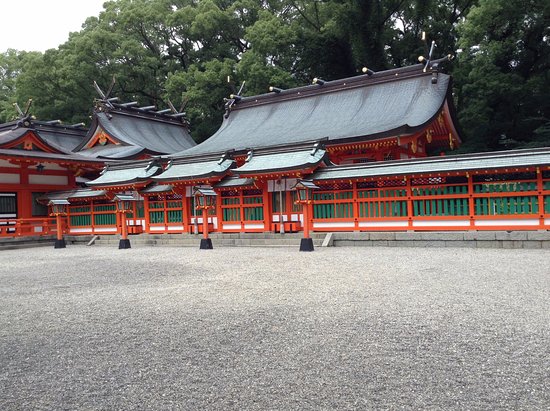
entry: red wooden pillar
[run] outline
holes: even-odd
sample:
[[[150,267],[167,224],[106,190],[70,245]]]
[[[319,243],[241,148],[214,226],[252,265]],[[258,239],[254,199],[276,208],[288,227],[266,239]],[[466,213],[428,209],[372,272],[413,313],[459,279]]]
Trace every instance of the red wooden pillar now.
[[[303,237],[307,239],[311,237],[310,236],[309,231],[310,231],[309,227],[310,223],[309,218],[309,205],[308,203],[304,203],[302,208],[304,224],[304,230],[303,228],[304,235]]]
[[[474,193],[473,176],[468,173],[466,173],[466,175],[468,183],[468,196],[469,212],[470,224],[469,229],[474,231],[475,227],[475,211],[474,196],[473,198]]]
[[[244,222],[245,218],[244,205],[244,199],[243,190],[239,188],[239,206],[240,214],[239,212],[240,220],[240,225],[241,227],[240,231],[243,232],[245,231],[245,226]]]
[[[145,231],[150,234],[150,223],[149,206],[150,196],[144,196],[144,201],[143,205],[144,209]]]
[[[272,231],[272,210],[270,198],[268,188],[267,181],[262,186],[263,211],[264,215],[264,231]]]
[[[223,218],[222,199],[222,195],[221,195],[223,191],[219,190],[217,198],[216,196],[215,205],[215,215],[217,222],[217,226],[218,226],[216,231],[222,231],[223,225]]]
[[[121,230],[121,239],[126,240],[127,240],[128,236],[127,221],[127,217],[126,212],[121,212],[120,214],[121,216],[120,221],[121,227],[120,232]]]
[[[537,182],[538,205],[539,219],[539,228],[544,228],[545,224],[545,220],[544,197],[543,193],[544,187],[542,172],[538,166],[536,170]]]
[[[57,213],[56,216],[56,237],[58,241],[62,241],[63,239],[63,230],[61,218],[61,214]]]
[[[207,208],[203,208],[202,212],[203,222],[203,238],[207,240],[208,238],[208,210]]]
[[[357,185],[357,181],[353,182],[352,183],[352,198],[353,204],[352,203],[353,210],[354,231],[359,231],[359,222],[358,224],[359,214],[358,194]]]
[[[28,187],[29,185],[29,163],[25,163],[20,165],[20,186],[22,189],[17,191],[17,219],[26,218],[32,218],[32,195]]]
[[[191,205],[190,198],[186,197],[186,190],[184,189],[182,193],[182,223],[184,232],[189,233],[190,231],[189,227],[190,227],[191,216],[190,209]]]
[[[411,231],[413,228],[413,213],[414,215],[413,208],[412,191],[412,187],[410,178],[405,177],[406,183],[406,189],[407,207],[408,227]]]

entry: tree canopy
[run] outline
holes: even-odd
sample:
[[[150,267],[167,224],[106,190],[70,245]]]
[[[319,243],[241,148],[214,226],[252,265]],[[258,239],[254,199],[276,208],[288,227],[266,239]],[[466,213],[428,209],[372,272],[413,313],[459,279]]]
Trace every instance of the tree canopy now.
[[[315,77],[333,79],[356,75],[363,66],[378,70],[415,64],[418,56],[426,53],[426,42],[421,40],[421,32],[426,31],[429,42],[436,40],[436,56],[457,55],[446,69],[454,76],[454,94],[465,139],[464,150],[485,150],[550,144],[550,4],[544,0],[193,0],[112,0],[106,2],[100,16],[87,18],[79,32],[72,33],[66,43],[44,53],[9,50],[0,55],[0,122],[14,117],[13,103],[34,99],[33,113],[40,119],[59,119],[69,122],[89,121],[94,96],[93,81],[107,87],[115,75],[116,83],[113,94],[126,101],[136,100],[145,105],[163,106],[168,98],[177,106],[187,101],[186,110],[195,140],[202,141],[218,128],[222,120],[224,99],[245,82],[244,95],[265,93],[270,85],[285,88],[309,83]]]

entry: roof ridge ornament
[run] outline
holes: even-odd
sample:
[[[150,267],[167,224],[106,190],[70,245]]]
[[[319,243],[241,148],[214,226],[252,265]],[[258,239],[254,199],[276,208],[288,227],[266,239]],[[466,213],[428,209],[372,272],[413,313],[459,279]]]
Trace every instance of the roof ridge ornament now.
[[[245,162],[250,162],[250,159],[251,161],[254,155],[254,149],[250,149],[247,153],[247,158],[246,156]]]
[[[112,80],[107,92],[103,92],[103,91],[95,80],[93,81],[93,85],[97,93],[99,94],[100,98],[99,100],[96,100],[96,107],[101,111],[105,111],[105,108],[113,108],[113,102],[119,99],[116,97],[110,98],[110,95],[112,92],[116,83],[116,79],[113,74]]]
[[[189,102],[189,97],[184,95],[184,93],[182,93],[182,103],[179,110],[175,108],[175,107],[171,100],[169,99],[168,98],[167,103],[170,109],[173,113],[174,114],[164,114],[169,112],[166,110],[161,110],[156,112],[155,114],[159,114],[166,115],[169,117],[176,119],[182,118],[182,121],[188,125],[188,121],[184,118],[186,116],[186,112],[183,111],[186,107]]]
[[[26,104],[24,112],[20,107],[16,101],[13,105],[17,111],[19,116],[18,120],[16,124],[12,129],[13,131],[19,127],[24,127],[29,128],[32,124],[33,116],[29,115],[29,113],[33,100],[32,98],[29,98]]]
[[[227,76],[227,82],[229,83],[231,88],[233,92],[234,93],[230,94],[229,99],[224,98],[225,104],[225,113],[223,117],[228,118],[232,108],[234,104],[235,104],[241,100],[243,99],[242,94],[246,81],[247,80],[243,80],[241,86],[237,92],[235,92],[235,88],[230,76]]]
[[[366,67],[366,66],[362,68],[362,71],[363,73],[368,75],[369,77],[375,74],[376,72],[371,69],[367,68],[369,67]]]

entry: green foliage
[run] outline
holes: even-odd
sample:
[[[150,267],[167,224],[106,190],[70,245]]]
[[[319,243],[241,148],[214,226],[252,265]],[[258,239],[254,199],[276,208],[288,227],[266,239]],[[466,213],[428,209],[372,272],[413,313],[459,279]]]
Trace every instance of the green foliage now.
[[[0,122],[5,122],[10,121],[16,118],[16,111],[13,106],[13,103],[17,102],[16,84],[21,74],[29,63],[39,58],[41,53],[33,52],[21,52],[11,49],[0,55]],[[19,100],[20,105],[23,107],[23,101]]]
[[[265,93],[270,85],[286,88],[307,84],[316,76],[329,80],[356,75],[363,66],[378,70],[415,64],[419,55],[426,55],[431,41],[436,40],[435,57],[452,54],[460,47],[463,51],[448,68],[454,76],[454,95],[466,141],[464,151],[503,148],[502,141],[506,141],[506,147],[545,145],[550,144],[549,25],[550,4],[544,0],[258,0],[112,0],[106,2],[101,15],[87,19],[80,31],[72,34],[66,43],[44,53],[29,53],[10,50],[0,56],[0,121],[8,121],[15,113],[11,104],[17,100],[21,105],[31,96],[34,100],[33,113],[40,119],[62,119],[68,122],[88,121],[95,94],[92,84],[94,79],[106,90],[113,76],[117,77],[113,94],[126,101],[135,100],[165,108],[164,100],[169,98],[177,107],[185,99],[188,103],[186,109],[195,139],[200,142],[214,133],[223,119],[224,101],[245,80],[244,95]],[[420,39],[422,31],[427,32],[427,43]]]
[[[513,147],[529,147],[550,144],[548,129],[550,121],[550,79],[548,73],[550,66],[550,3],[544,0],[482,0],[478,7],[473,8],[459,31],[461,36],[459,44],[463,49],[455,74],[461,86],[459,97],[460,122],[466,134],[466,149],[485,150]]]

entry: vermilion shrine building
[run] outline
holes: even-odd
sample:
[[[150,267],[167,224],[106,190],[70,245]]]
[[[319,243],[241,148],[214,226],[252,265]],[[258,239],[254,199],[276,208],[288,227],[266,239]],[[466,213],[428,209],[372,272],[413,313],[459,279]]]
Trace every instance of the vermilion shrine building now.
[[[70,204],[66,231],[75,234],[116,233],[119,225],[111,200],[116,193],[132,194],[136,201],[128,223],[130,233],[193,233],[201,230],[202,218],[196,214],[192,190],[196,186],[211,186],[217,194],[216,203],[209,216],[209,231],[225,232],[300,231],[305,223],[293,187],[299,179],[311,179],[318,187],[310,204],[309,225],[314,231],[546,229],[550,227],[550,149],[526,150],[453,156],[448,154],[461,143],[453,108],[450,76],[438,71],[440,60],[426,66],[419,65],[332,81],[319,80],[313,85],[250,97],[235,96],[228,101],[223,123],[218,131],[203,143],[195,145],[189,136],[186,123],[178,116],[103,100],[98,103],[90,130],[33,122],[27,125],[3,125],[0,131],[0,154],[3,160],[0,174],[1,212],[10,235],[22,233],[12,222],[36,218],[32,208],[50,198],[68,199]],[[78,188],[77,179],[87,177],[86,188]]]

